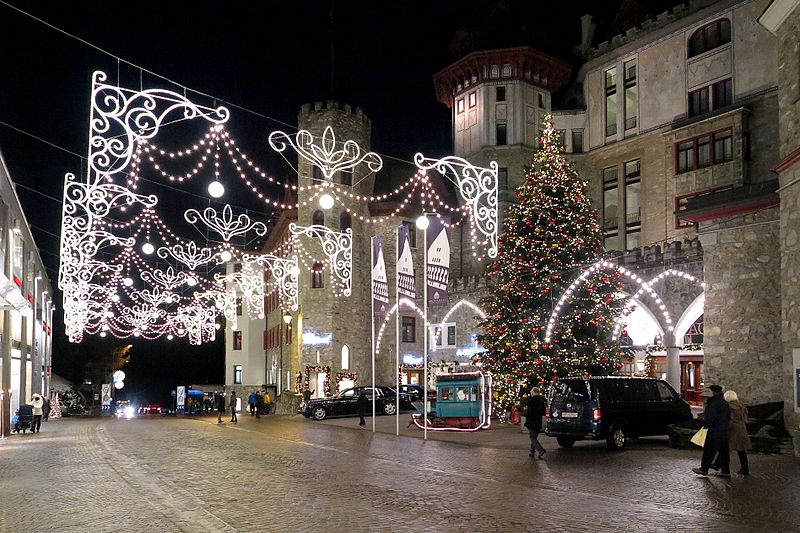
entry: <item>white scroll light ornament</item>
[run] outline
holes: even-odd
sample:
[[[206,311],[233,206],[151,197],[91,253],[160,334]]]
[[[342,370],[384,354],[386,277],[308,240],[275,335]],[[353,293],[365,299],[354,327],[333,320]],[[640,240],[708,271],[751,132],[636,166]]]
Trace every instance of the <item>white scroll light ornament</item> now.
[[[300,270],[298,264],[298,260],[297,256],[293,256],[289,259],[276,256],[272,254],[263,254],[259,255],[245,254],[243,257],[243,264],[258,264],[271,271],[272,277],[279,290],[281,303],[293,311],[298,311],[298,282]]]
[[[349,227],[343,232],[336,231],[321,225],[313,225],[304,227],[291,222],[289,229],[292,236],[305,236],[319,239],[323,251],[327,257],[331,266],[332,273],[336,275],[343,290],[344,296],[350,296],[352,285],[352,231]]]
[[[490,162],[489,168],[478,167],[459,157],[450,156],[439,159],[427,158],[421,153],[416,153],[414,158],[415,164],[420,170],[434,169],[442,174],[451,174],[455,177],[458,192],[465,203],[471,206],[471,215],[479,232],[484,236],[489,244],[487,254],[493,258],[497,256],[498,247],[497,243],[499,226],[498,215],[498,165],[496,161]]]
[[[216,124],[226,123],[230,114],[225,107],[211,108],[197,105],[178,93],[160,89],[137,91],[106,84],[106,76],[103,72],[95,71],[92,78],[88,160],[86,179],[80,181],[72,174],[65,174],[64,198],[62,212],[62,232],[58,286],[63,292],[65,329],[70,342],[82,341],[83,332],[99,329],[98,317],[108,295],[94,281],[99,275],[120,273],[123,265],[104,261],[97,255],[101,248],[109,246],[133,247],[135,243],[132,238],[121,238],[99,228],[102,221],[113,207],[140,205],[151,208],[158,202],[156,197],[137,194],[125,187],[111,183],[113,176],[128,167],[136,141],[155,137],[164,120],[182,111],[183,119],[203,118]]]
[[[200,212],[195,209],[189,209],[184,213],[184,217],[189,223],[196,224],[201,221],[210,229],[220,235],[226,242],[230,241],[233,237],[245,235],[251,231],[255,231],[257,235],[264,236],[268,231],[266,226],[263,222],[257,221],[252,221],[248,215],[244,214],[240,214],[234,218],[233,212],[231,206],[226,204],[220,216],[214,208],[209,207]]]
[[[195,270],[200,266],[214,261],[216,256],[211,248],[198,247],[194,241],[190,241],[184,245],[182,244],[175,244],[169,247],[159,247],[157,254],[160,258],[165,259],[172,258],[181,263],[187,266],[188,270]]]

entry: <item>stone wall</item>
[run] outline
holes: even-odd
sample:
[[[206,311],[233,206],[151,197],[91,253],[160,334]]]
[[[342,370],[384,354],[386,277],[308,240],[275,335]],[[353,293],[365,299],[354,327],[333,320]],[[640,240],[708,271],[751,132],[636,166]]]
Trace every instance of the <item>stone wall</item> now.
[[[706,288],[704,327],[704,374],[706,384],[720,384],[726,388],[736,390],[745,403],[754,404],[781,400],[783,396],[781,373],[783,355],[780,343],[780,271],[779,256],[775,252],[778,246],[778,210],[773,209],[714,222],[712,226],[699,231],[704,253],[704,273]]]

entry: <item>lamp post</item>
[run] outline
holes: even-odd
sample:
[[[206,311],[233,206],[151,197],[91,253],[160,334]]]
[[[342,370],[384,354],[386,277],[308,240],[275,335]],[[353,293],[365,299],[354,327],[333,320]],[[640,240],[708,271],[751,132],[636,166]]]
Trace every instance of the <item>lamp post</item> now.
[[[38,383],[37,392],[44,395],[43,378],[44,378],[42,369],[44,360],[43,360],[41,348],[38,341],[37,315],[38,293],[38,283],[42,278],[41,274],[34,277],[33,309],[31,329],[31,344],[33,348],[33,372],[38,374],[37,379]],[[41,361],[38,372],[36,362]]]
[[[285,311],[282,316],[283,321],[280,326],[280,366],[279,387],[281,386],[283,377],[283,346],[285,338],[284,333],[284,324],[288,327],[292,320],[292,315],[287,311]]]
[[[428,287],[427,278],[427,230],[429,226],[429,222],[427,213],[423,213],[416,221],[416,227],[423,230],[423,307],[423,326],[424,330],[423,339],[423,396],[424,394],[423,405],[424,409],[423,416],[424,432],[423,436],[426,441],[427,439],[428,394],[427,396],[428,373],[428,337],[429,333],[428,324],[428,296],[427,291]]]

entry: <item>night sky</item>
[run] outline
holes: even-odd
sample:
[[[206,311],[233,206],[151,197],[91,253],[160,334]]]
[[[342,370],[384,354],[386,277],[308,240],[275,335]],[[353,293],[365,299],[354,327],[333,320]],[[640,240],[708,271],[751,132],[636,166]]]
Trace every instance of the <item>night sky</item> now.
[[[373,122],[372,149],[381,154],[409,160],[417,150],[433,156],[447,155],[451,150],[450,112],[436,100],[431,76],[471,49],[531,45],[574,64],[571,50],[580,40],[579,15],[590,11],[601,21],[601,32],[621,23],[618,7],[624,2],[627,15],[662,11],[664,3],[611,0],[599,2],[466,1],[411,1],[179,2],[21,2],[9,3],[124,60],[120,61],[0,3],[0,122],[0,145],[18,192],[52,282],[57,280],[61,204],[47,197],[61,198],[65,172],[85,173],[81,157],[87,152],[90,76],[94,70],[104,70],[112,81],[128,87],[160,87],[178,91],[194,89],[215,98],[188,93],[193,102],[233,106],[227,128],[246,152],[278,179],[291,176],[291,168],[271,151],[266,142],[267,135],[278,128],[291,133],[301,104],[332,98],[362,107]],[[191,348],[186,341],[132,341],[131,361],[126,365],[126,392],[142,401],[161,401],[169,389],[180,383],[222,382],[224,353],[220,334],[216,343]],[[87,354],[108,352],[127,341],[97,338],[73,345],[66,340],[60,318],[55,319],[54,372],[78,383],[83,379]],[[146,192],[165,193],[158,207],[162,216],[180,216],[176,207],[195,197],[154,189]],[[224,200],[271,215],[241,187],[229,187]],[[155,141],[170,148],[181,148],[191,137],[192,131],[163,130]],[[178,86],[140,70],[129,62],[167,78]],[[187,191],[204,194],[201,186]]]

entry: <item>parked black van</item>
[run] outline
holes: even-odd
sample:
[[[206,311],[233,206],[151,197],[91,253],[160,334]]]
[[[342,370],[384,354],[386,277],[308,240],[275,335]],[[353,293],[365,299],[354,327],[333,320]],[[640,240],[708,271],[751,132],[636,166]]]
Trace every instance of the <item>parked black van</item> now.
[[[545,433],[549,436],[555,436],[560,446],[567,448],[572,447],[576,440],[590,440],[606,439],[609,449],[622,450],[628,438],[668,434],[668,425],[692,419],[691,407],[667,382],[653,378],[619,377],[576,377],[558,379],[553,382],[548,395],[546,406],[546,424]]]

